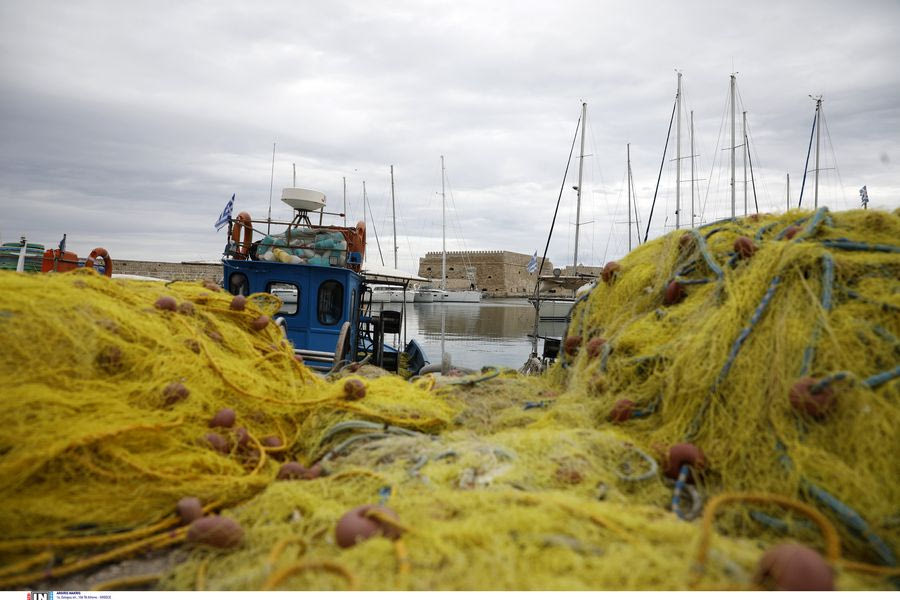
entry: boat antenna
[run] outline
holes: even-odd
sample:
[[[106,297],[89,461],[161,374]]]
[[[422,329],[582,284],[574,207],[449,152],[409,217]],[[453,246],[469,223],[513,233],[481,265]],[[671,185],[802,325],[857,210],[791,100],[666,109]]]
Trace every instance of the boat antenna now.
[[[647,241],[652,220],[652,216],[657,198],[662,173],[665,162],[665,158],[667,153],[667,149],[671,134],[672,125],[674,120],[677,103],[677,96],[676,100],[673,104],[672,112],[670,118],[670,122],[668,127],[666,140],[659,170],[658,178],[651,206],[650,214],[648,217],[647,225],[643,242],[646,243]]]
[[[537,273],[537,277],[534,294],[535,302],[535,317],[533,334],[532,339],[532,356],[537,356],[537,334],[539,319],[539,295],[540,277],[543,269],[556,220],[570,165],[581,122],[581,118],[579,117],[571,145],[558,197],[545,247]]]
[[[344,175],[343,180],[343,225],[345,228],[347,224],[346,219],[347,210],[346,199],[346,178]]]
[[[277,143],[273,142],[273,153],[271,173],[270,180],[270,186],[269,205],[268,209],[267,230],[267,235],[270,234],[271,220],[271,215],[272,199],[274,176],[275,154],[275,149]]]

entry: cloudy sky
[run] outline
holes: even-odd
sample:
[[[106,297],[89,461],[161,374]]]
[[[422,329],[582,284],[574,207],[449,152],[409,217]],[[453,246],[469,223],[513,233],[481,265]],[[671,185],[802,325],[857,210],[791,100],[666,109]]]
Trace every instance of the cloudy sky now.
[[[332,211],[341,212],[345,177],[349,223],[363,218],[362,185],[365,180],[371,209],[368,262],[381,262],[371,230],[376,229],[386,265],[392,266],[390,165],[394,165],[400,269],[415,270],[422,253],[441,249],[441,154],[447,162],[448,249],[543,251],[583,102],[587,109],[579,262],[598,265],[627,252],[626,144],[630,143],[640,226],[645,231],[675,96],[677,69],[683,73],[682,156],[690,156],[690,112],[694,119],[695,219],[707,221],[730,215],[728,75],[737,73],[739,144],[742,112],[746,110],[758,210],[785,210],[785,178],[790,173],[792,205],[798,202],[815,106],[809,95],[823,95],[819,203],[837,210],[857,207],[859,188],[866,184],[873,208],[900,207],[900,49],[900,2],[879,2],[548,2],[176,1],[153,2],[4,0],[0,5],[0,238],[12,242],[22,235],[51,247],[67,232],[68,248],[83,256],[100,244],[116,259],[213,260],[220,258],[226,235],[212,226],[230,196],[236,194],[236,208],[261,219],[268,212],[275,143],[273,218],[288,219],[291,211],[278,200],[296,165],[297,186],[324,191]],[[579,148],[576,144],[548,257],[558,265],[572,262]],[[675,227],[675,125],[649,233],[653,238]],[[691,160],[682,160],[682,223],[690,218]],[[737,150],[738,212],[743,213],[743,163]],[[804,193],[804,207],[813,203],[811,178]]]

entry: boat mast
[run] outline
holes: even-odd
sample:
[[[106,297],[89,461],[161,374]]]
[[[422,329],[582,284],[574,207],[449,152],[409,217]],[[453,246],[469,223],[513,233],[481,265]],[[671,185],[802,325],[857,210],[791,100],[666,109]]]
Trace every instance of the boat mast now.
[[[676,114],[676,194],[676,209],[675,213],[676,221],[676,229],[680,229],[680,200],[681,178],[681,117],[682,87],[681,83],[682,79],[682,73],[677,71]]]
[[[818,208],[819,173],[820,136],[820,129],[822,96],[816,97],[816,146],[815,179],[814,204],[814,208]]]
[[[347,214],[346,197],[346,177],[343,177],[343,214],[344,212],[343,219],[343,224],[345,228],[347,224],[346,219]]]
[[[628,197],[628,248],[630,253],[632,247],[631,222],[632,201],[631,190],[631,174],[630,151],[630,142],[627,145],[627,175]]]
[[[694,138],[694,128],[693,109],[690,112],[690,123],[691,167],[691,229],[695,227],[694,215],[695,215],[694,199],[695,173],[695,161]]]
[[[441,193],[442,199],[442,268],[441,289],[442,291],[446,290],[446,230],[445,207],[445,175],[444,156],[441,154],[442,184],[442,189]]]
[[[395,201],[394,191],[394,187],[393,164],[390,168],[391,176],[391,187],[392,207],[393,229],[394,253],[394,268],[397,269],[398,267],[397,252],[398,248],[397,245],[396,224]]]
[[[576,273],[578,258],[579,231],[580,223],[580,214],[582,190],[583,172],[583,163],[585,139],[586,102],[582,102],[581,132],[580,152],[577,197],[575,241],[574,248],[573,269],[572,271],[573,277]]]
[[[272,200],[273,188],[274,176],[275,154],[276,144],[277,143],[273,142],[273,154],[271,171],[270,182],[270,192],[268,212],[267,227],[267,235],[270,234],[271,222],[271,212]]]
[[[747,155],[749,150],[747,144],[746,121],[746,111],[742,111],[742,119],[743,141],[742,155],[744,174],[743,180],[744,203],[744,216],[746,216],[748,212],[747,199]]]
[[[786,211],[790,211],[790,175],[788,172],[786,175]]]
[[[731,217],[735,218],[735,74],[731,74],[730,79],[730,92],[731,114],[731,174],[730,178],[731,188]]]

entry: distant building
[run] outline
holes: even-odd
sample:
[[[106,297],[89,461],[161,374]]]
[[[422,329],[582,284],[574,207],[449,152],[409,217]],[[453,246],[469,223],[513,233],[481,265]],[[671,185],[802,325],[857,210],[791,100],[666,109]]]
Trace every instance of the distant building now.
[[[507,251],[471,251],[467,252],[447,252],[447,289],[454,290],[472,289],[472,285],[489,297],[527,297],[533,295],[537,273],[529,274],[527,268],[532,256],[525,254]],[[425,257],[420,259],[418,275],[432,280],[436,286],[440,284],[441,276],[442,252],[428,252]],[[552,274],[553,266],[549,259],[545,260],[542,273],[546,275]]]

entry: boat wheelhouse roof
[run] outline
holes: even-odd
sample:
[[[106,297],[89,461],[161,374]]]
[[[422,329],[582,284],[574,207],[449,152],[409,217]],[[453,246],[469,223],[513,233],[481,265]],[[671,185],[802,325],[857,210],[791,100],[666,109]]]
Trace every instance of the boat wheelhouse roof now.
[[[367,284],[385,285],[390,286],[404,287],[408,286],[410,282],[426,282],[428,279],[409,273],[383,266],[375,265],[363,265],[361,273],[364,277]]]

